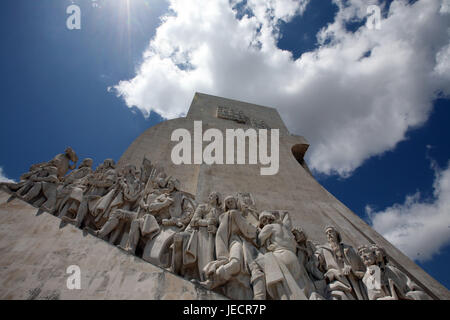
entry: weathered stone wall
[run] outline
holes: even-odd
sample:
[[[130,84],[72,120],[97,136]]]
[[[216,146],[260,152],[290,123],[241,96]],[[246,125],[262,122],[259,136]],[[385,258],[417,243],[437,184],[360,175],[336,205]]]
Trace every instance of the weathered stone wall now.
[[[0,189],[0,299],[224,299],[221,295],[210,292],[165,270],[148,263],[113,246],[102,240],[85,233],[71,225],[61,225],[61,220],[28,204]],[[69,275],[65,270],[71,265],[78,265],[81,270],[81,290],[69,290],[66,285]]]

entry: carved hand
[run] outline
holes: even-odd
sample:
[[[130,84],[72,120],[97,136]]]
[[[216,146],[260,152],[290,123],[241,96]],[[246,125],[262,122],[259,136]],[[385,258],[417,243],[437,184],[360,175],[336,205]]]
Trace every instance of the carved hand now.
[[[182,223],[183,222],[178,221],[177,220],[176,225],[178,228],[182,228],[186,226]]]
[[[351,266],[347,265],[345,265],[345,267],[343,269],[343,275],[347,276],[351,273],[352,269]]]
[[[214,225],[208,225],[207,231],[210,233],[215,234],[216,234],[217,230],[217,227]]]
[[[175,222],[173,220],[167,219],[163,219],[162,221],[162,225],[165,226],[171,226],[175,225]]]
[[[333,269],[328,270],[325,274],[325,276],[329,281],[330,282],[334,281],[336,277],[336,274],[337,270]]]
[[[142,209],[146,210],[148,207],[145,203],[143,199],[141,199],[139,203],[139,205]]]

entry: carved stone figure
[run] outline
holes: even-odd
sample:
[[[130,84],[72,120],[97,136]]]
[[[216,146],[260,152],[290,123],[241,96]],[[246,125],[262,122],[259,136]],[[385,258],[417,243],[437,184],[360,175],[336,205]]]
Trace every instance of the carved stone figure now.
[[[85,158],[79,166],[78,169],[74,170],[62,179],[63,185],[58,188],[58,197],[57,208],[56,208],[60,218],[64,217],[68,213],[75,216],[78,210],[80,204],[83,198],[83,194],[86,190],[88,186],[87,182],[90,175],[92,175],[92,168],[93,160],[89,158]]]
[[[307,236],[301,228],[294,228],[292,232],[295,238],[297,245],[297,256],[302,269],[306,270],[307,277],[304,277],[304,279],[307,283],[307,287],[316,292],[315,298],[323,298],[326,294],[326,284],[323,273],[319,269],[319,262],[317,257],[314,253],[316,252],[316,245],[307,239]]]
[[[144,157],[144,158],[141,165],[140,172],[140,180],[145,186],[150,178],[151,178],[152,172],[154,169],[154,167],[150,160],[148,158]]]
[[[211,192],[208,198],[208,203],[200,204],[196,209],[190,225],[193,230],[190,235],[189,241],[190,246],[186,249],[193,253],[194,248],[192,247],[196,246],[196,250],[195,255],[200,278],[201,282],[206,280],[203,269],[207,264],[215,259],[215,236],[219,222],[219,217],[222,212],[220,207],[221,203],[220,194],[216,192]]]
[[[168,184],[162,190],[163,196],[171,200],[167,207],[162,208],[154,214],[161,227],[160,233],[153,238],[147,241],[144,250],[142,258],[147,261],[166,267],[173,265],[173,260],[172,256],[174,239],[176,234],[183,230],[186,225],[190,222],[194,209],[195,210],[196,204],[192,196],[179,190],[180,182],[176,179],[170,177],[166,180]],[[162,196],[157,196],[156,201],[149,207],[159,208],[160,205],[158,199]],[[160,181],[156,184],[163,187],[162,181],[161,172],[158,176]]]
[[[371,245],[369,246],[363,246],[359,248],[358,252],[367,268],[366,272],[363,278],[363,282],[367,290],[368,296],[370,300],[427,300],[431,298],[404,273],[392,264],[388,262],[387,256],[383,248],[376,245]]]
[[[305,267],[300,264],[296,254],[297,244],[293,233],[285,226],[291,223],[284,224],[277,222],[275,217],[270,211],[264,211],[259,216],[261,227],[262,228],[258,236],[260,244],[266,251],[264,255],[264,272],[266,276],[266,281],[267,291],[272,299],[283,300],[307,300],[315,290],[313,283],[309,278]]]
[[[153,164],[145,156],[138,173],[133,165],[125,165],[118,174],[113,159],[107,159],[92,172],[92,159],[85,158],[78,168],[74,169],[78,159],[71,147],[48,162],[33,165],[27,173],[22,175],[20,183],[4,184],[19,197],[79,227],[83,225],[94,235],[118,245],[122,249],[160,267],[169,268],[175,273],[234,299],[325,299],[415,300],[432,299],[408,275],[390,262],[384,249],[374,244],[361,246],[357,254],[352,247],[342,243],[341,234],[333,227],[325,227],[328,244],[317,245],[310,241],[301,228],[293,226],[287,210],[258,211],[251,193],[240,192],[221,201],[221,195],[216,192],[211,192],[206,203],[198,205],[193,195],[182,191],[180,181],[166,174],[162,166]]]
[[[246,219],[247,221],[255,226],[259,226],[259,213],[256,208],[255,202],[251,193],[239,192],[236,196],[238,204],[238,208],[242,213],[242,214]]]
[[[140,239],[146,237],[148,237],[147,241],[150,241],[161,229],[154,214],[161,212],[161,208],[173,205],[173,198],[164,196],[166,195],[165,193],[162,197],[161,194],[152,204],[147,205],[142,200],[140,204],[139,212],[135,214],[135,218],[132,220],[128,240],[123,249],[134,254]],[[160,219],[162,228],[167,227],[176,227],[179,231],[183,231],[189,223],[194,213],[194,205],[188,198],[184,198],[181,205],[182,207],[182,213],[179,217],[175,217]],[[163,202],[159,201],[164,198]]]
[[[107,216],[107,220],[100,230],[93,231],[93,234],[102,238],[104,238],[110,234],[109,242],[114,244],[121,234],[126,223],[135,218],[134,210],[136,206],[136,202],[140,196],[143,188],[141,183],[137,177],[135,167],[131,165],[123,167],[122,175],[119,179],[115,189],[109,192],[114,194],[113,199],[106,209],[102,214],[96,216],[96,222]],[[87,229],[92,231],[90,228]]]
[[[68,171],[74,169],[78,158],[72,147],[67,147],[64,153],[56,155],[53,159],[47,162],[35,164],[31,166],[29,172],[23,174],[20,178],[21,181],[17,183],[5,183],[5,185],[19,197],[23,197],[25,201],[32,203],[33,198],[35,201],[34,205],[39,206],[44,205],[43,209],[51,212],[55,209],[56,203],[56,185],[64,176]],[[40,193],[42,197],[36,201],[36,198]],[[71,166],[70,161],[74,162]]]
[[[113,192],[117,179],[117,174],[115,170],[115,162],[111,159],[107,159],[95,170],[94,174],[89,176],[87,183],[88,187],[84,194],[76,215],[75,218],[63,217],[63,221],[75,224],[76,227],[81,227],[86,218],[89,218],[87,222],[95,225],[95,218],[104,213],[112,200]]]
[[[140,238],[146,237],[150,240],[160,232],[163,219],[159,215],[163,212],[167,215],[168,211],[167,208],[173,203],[173,199],[163,192],[164,188],[168,185],[165,173],[161,172],[157,177],[154,177],[155,173],[154,168],[150,168],[152,173],[148,174],[150,167],[149,162],[144,157],[143,169],[147,163],[146,173],[141,172],[141,176],[146,180],[148,175],[148,180],[145,187],[140,192],[140,198],[137,212],[124,209],[118,209],[113,212],[104,228],[103,232],[107,232],[111,228],[116,228],[121,221],[131,222],[129,234],[125,245],[119,245],[120,248],[133,254],[135,254]],[[102,229],[97,233],[102,234]]]
[[[250,273],[244,252],[244,247],[250,242],[256,243],[257,232],[257,228],[248,222],[237,208],[237,202],[234,197],[230,196],[224,200],[224,212],[220,217],[219,227],[216,234],[216,252],[217,260],[211,262],[206,265],[204,270],[207,280],[201,284],[211,289],[223,286],[223,291],[226,296],[235,299],[251,299],[253,295],[250,284]]]
[[[56,205],[57,195],[57,188],[59,181],[57,174],[57,167],[49,165],[42,166],[35,170],[33,175],[28,178],[29,182],[22,187],[29,190],[23,195],[24,200],[35,205],[35,206],[42,207],[42,209],[52,213]],[[16,193],[20,194],[22,189],[21,189]],[[31,187],[30,189],[27,187]]]
[[[330,298],[336,300],[363,300],[367,299],[364,289],[360,280],[363,276],[365,272],[365,267],[360,258],[352,247],[342,243],[341,235],[334,227],[329,226],[324,229],[328,239],[328,243],[323,245],[318,246],[316,253],[318,256],[320,267],[324,272],[327,281]]]
[[[36,164],[31,167],[30,172],[38,168],[49,165],[57,168],[57,177],[60,179],[64,177],[68,171],[76,168],[76,162],[78,161],[78,157],[75,152],[71,147],[67,147],[65,152],[57,155],[51,160],[47,162]],[[70,164],[71,160],[74,163]]]

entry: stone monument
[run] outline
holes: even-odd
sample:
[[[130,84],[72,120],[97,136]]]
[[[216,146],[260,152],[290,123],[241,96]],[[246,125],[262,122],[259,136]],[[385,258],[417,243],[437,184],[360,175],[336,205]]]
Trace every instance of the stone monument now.
[[[196,93],[188,113],[185,117],[162,122],[148,129],[130,145],[117,163],[108,158],[93,171],[91,159],[86,159],[76,168],[77,157],[75,151],[70,148],[50,161],[31,166],[18,183],[3,184],[0,194],[0,298],[19,299],[103,299],[225,299],[397,300],[450,299],[449,291],[393,246],[322,187],[312,176],[303,158],[309,146],[305,138],[289,133],[276,109],[208,95]],[[81,288],[72,291],[66,283],[66,267],[74,265],[81,269]],[[180,132],[189,138],[182,152],[178,152],[181,139]],[[233,133],[244,137],[241,141],[245,154],[239,153],[239,139]],[[176,152],[184,161],[173,161]],[[272,151],[264,154],[261,145]],[[266,134],[271,133],[270,145]],[[256,140],[259,147],[252,149]],[[228,148],[219,145],[223,141]]]

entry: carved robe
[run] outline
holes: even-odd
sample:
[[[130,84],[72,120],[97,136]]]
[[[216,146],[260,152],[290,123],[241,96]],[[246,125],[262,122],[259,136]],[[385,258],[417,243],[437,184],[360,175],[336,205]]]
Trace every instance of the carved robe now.
[[[319,246],[316,253],[321,257],[318,259],[324,261],[324,266],[322,266],[327,272],[335,274],[335,278],[331,283],[337,284],[341,283],[345,286],[351,288],[351,292],[344,292],[340,298],[354,300],[352,299],[362,300],[366,300],[367,296],[361,281],[355,276],[354,272],[360,272],[365,273],[365,267],[362,262],[362,261],[353,248],[341,243],[339,245],[343,256],[341,258],[337,256],[333,249],[328,244]],[[342,271],[345,265],[351,266],[352,270],[348,276],[343,275]]]
[[[390,292],[390,296],[397,296],[397,299],[426,300],[431,300],[431,298],[415,283],[404,273],[396,267],[388,263],[384,268],[381,268],[381,282],[382,288],[389,288],[389,290],[384,289]]]
[[[261,244],[265,246],[268,252],[264,254],[264,272],[266,276],[266,281],[267,291],[273,299],[307,300],[314,291],[314,287],[310,279],[304,266],[301,265],[296,254],[296,243],[293,234],[283,225],[279,223],[265,225],[258,236]]]
[[[186,259],[192,257],[197,260],[198,268],[201,282],[205,280],[203,269],[208,263],[214,260],[215,234],[215,230],[211,230],[216,227],[219,221],[219,216],[220,212],[218,208],[214,208],[207,204],[202,204],[197,207],[191,222],[193,229],[186,249],[189,255]],[[208,221],[212,223],[212,225],[208,227]]]
[[[208,263],[204,269],[205,274],[210,274],[210,268],[214,269],[220,265],[224,265],[233,260],[239,264],[239,270],[236,274],[228,275],[229,279],[219,279],[219,281],[224,281],[224,291],[225,295],[233,299],[252,299],[253,295],[250,280],[250,271],[248,267],[248,263],[250,259],[245,255],[248,251],[243,248],[256,239],[257,233],[257,228],[248,222],[242,215],[240,211],[236,210],[229,210],[221,215],[219,219],[220,221],[215,240],[217,260]]]

